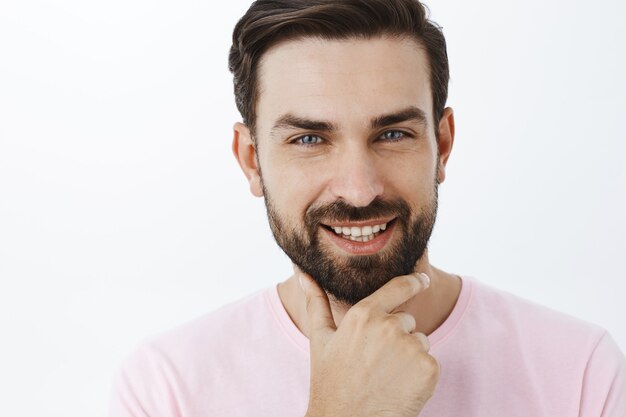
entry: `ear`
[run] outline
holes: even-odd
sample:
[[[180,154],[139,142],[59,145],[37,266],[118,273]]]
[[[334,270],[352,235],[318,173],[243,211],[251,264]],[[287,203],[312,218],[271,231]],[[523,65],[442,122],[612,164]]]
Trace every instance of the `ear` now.
[[[444,113],[439,122],[439,135],[437,139],[437,143],[439,154],[439,158],[438,162],[439,165],[438,183],[442,183],[445,179],[445,168],[453,146],[455,130],[454,116],[452,108],[448,107],[444,109]]]
[[[249,183],[251,192],[254,196],[259,197],[263,196],[263,191],[259,168],[257,164],[257,151],[249,129],[247,126],[237,121],[233,127],[233,137],[232,150],[234,155]]]

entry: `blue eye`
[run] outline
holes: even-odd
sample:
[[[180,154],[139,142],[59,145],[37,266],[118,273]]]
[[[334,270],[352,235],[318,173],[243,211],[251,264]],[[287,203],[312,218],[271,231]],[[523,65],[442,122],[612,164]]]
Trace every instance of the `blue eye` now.
[[[407,136],[404,131],[394,130],[390,130],[385,132],[380,136],[381,139],[388,140],[392,141],[401,139]]]
[[[304,135],[297,138],[296,138],[295,142],[299,144],[306,145],[313,145],[317,144],[321,142],[321,137],[316,135]]]

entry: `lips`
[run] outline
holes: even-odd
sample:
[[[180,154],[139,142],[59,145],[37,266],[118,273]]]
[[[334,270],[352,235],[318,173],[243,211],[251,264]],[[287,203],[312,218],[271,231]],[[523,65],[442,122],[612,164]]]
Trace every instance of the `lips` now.
[[[344,251],[356,255],[360,255],[373,254],[383,249],[395,229],[395,219],[389,220],[377,220],[365,222],[359,222],[328,225],[323,225],[322,229],[334,244]]]

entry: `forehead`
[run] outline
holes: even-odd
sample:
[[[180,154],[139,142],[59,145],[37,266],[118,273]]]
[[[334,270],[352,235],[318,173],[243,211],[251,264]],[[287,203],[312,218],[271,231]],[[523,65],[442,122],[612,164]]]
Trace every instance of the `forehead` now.
[[[339,126],[362,125],[365,120],[403,108],[415,106],[423,110],[431,121],[432,106],[429,82],[427,56],[422,47],[414,40],[403,38],[380,37],[369,39],[326,40],[315,38],[308,38],[284,42],[272,47],[263,56],[258,66],[259,94],[256,106],[257,116],[257,127],[260,135],[269,130],[274,120],[287,113],[335,122]]]

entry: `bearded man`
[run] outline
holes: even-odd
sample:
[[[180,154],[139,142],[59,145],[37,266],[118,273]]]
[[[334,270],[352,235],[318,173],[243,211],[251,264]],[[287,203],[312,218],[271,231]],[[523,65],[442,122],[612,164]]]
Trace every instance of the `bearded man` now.
[[[170,331],[151,337],[126,359],[115,381],[111,417],[291,416],[452,417],[519,416],[626,417],[626,360],[606,330],[486,285],[472,277],[444,272],[429,263],[427,245],[436,220],[438,187],[443,182],[454,139],[454,113],[446,104],[449,74],[445,40],[440,28],[427,19],[423,5],[414,0],[257,0],[235,27],[229,61],[234,80],[236,101],[244,122],[234,124],[233,152],[255,196],[264,198],[271,229],[277,242],[294,264],[294,276]]]

